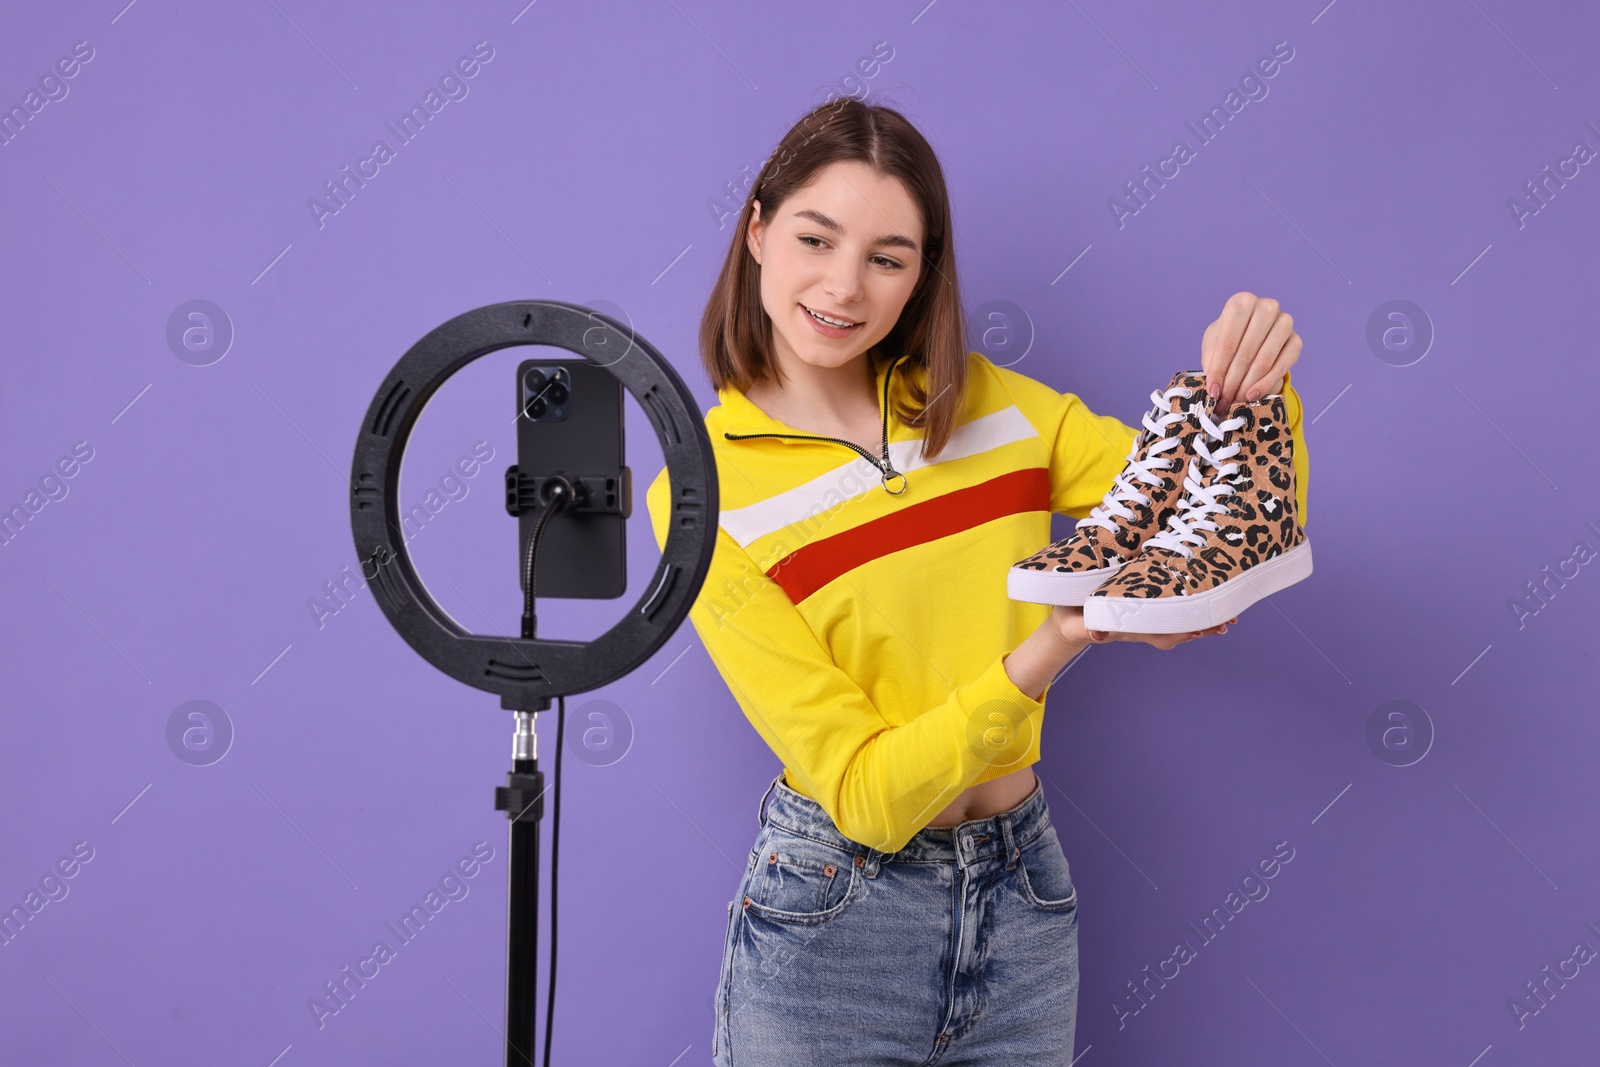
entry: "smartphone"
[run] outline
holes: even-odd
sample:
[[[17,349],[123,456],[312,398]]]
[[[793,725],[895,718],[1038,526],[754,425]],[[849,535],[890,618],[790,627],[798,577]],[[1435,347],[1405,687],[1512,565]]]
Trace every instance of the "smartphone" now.
[[[623,385],[611,372],[584,359],[568,360],[525,360],[517,368],[517,468],[520,476],[546,477],[559,472],[575,482],[581,476],[592,501],[604,504],[609,510],[567,510],[549,517],[542,533],[536,561],[535,598],[607,599],[622,596],[626,587],[625,526],[631,511],[631,472],[624,464]],[[526,592],[525,564],[530,537],[540,512],[536,507],[519,510],[518,581]]]

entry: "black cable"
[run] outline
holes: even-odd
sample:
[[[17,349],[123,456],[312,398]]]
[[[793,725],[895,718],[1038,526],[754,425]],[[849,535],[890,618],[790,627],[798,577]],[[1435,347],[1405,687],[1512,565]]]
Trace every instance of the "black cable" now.
[[[549,986],[547,997],[543,1065],[549,1067],[551,1055],[556,984],[557,917],[559,862],[559,821],[561,780],[561,752],[564,740],[564,695],[558,695],[555,770],[555,793],[552,806],[551,887]],[[524,571],[525,596],[522,623],[522,638],[536,639],[535,587],[536,559],[539,543],[549,518],[574,504],[575,492],[570,482],[558,475],[546,487],[549,498],[541,508],[530,537]],[[534,856],[535,890],[531,911],[534,938],[532,952],[536,968],[538,919],[537,868],[538,859]]]

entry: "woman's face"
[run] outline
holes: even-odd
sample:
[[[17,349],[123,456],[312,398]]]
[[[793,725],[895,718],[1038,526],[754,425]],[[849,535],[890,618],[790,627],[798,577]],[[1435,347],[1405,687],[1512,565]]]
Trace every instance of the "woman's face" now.
[[[920,276],[924,235],[919,209],[902,184],[858,162],[837,162],[822,169],[810,184],[792,194],[772,219],[762,219],[759,201],[747,235],[747,247],[760,265],[760,293],[780,362],[799,360],[815,366],[832,368],[847,364],[886,336],[896,323]],[[841,330],[816,321],[811,311],[853,324]]]

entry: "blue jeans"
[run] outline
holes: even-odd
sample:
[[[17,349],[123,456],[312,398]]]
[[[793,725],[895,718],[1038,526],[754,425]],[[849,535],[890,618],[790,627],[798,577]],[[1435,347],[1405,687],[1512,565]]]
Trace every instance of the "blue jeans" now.
[[[780,772],[762,799],[761,826],[729,914],[715,1008],[713,1063],[719,1067],[798,1067],[805,1064],[852,1065],[1068,1065],[1073,1058],[1078,987],[1077,895],[1038,780],[1030,797],[1004,813],[943,828],[924,827],[897,853],[884,853],[845,838],[818,804],[787,786]]]

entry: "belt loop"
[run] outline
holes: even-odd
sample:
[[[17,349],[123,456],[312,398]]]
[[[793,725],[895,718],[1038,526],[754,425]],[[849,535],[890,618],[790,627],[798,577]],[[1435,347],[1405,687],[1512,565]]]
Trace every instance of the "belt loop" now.
[[[863,876],[870,879],[875,878],[884,859],[891,854],[885,853],[870,846],[861,846],[864,851],[858,852],[854,863],[862,869]]]
[[[1011,812],[1000,813],[997,819],[1004,842],[1007,861],[1004,870],[1009,871],[1015,869],[1021,851],[1016,846],[1013,831]]]
[[[780,771],[767,788],[758,806],[758,826],[765,828],[765,811],[767,800],[776,784],[783,777],[784,772]]]

